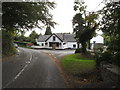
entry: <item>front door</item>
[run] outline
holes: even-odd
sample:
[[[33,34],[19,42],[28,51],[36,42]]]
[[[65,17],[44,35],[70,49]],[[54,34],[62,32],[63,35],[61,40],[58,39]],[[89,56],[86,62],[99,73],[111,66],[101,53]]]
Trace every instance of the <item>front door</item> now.
[[[49,42],[49,47],[53,47],[51,48],[56,49],[56,47],[59,47],[59,42]]]

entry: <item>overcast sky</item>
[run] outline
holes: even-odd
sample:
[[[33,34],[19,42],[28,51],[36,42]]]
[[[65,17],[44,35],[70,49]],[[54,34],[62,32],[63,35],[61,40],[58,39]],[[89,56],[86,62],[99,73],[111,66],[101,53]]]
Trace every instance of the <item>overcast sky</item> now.
[[[63,32],[61,33],[67,32],[65,33],[70,32],[72,33],[73,32],[72,23],[72,19],[76,12],[73,10],[74,2],[74,0],[63,0],[65,1],[61,0],[48,0],[51,1],[55,1],[56,5],[57,4],[55,9],[52,11],[51,12],[53,16],[53,20],[59,24],[57,25],[56,25],[54,29],[52,27],[52,32],[55,33],[59,33]],[[102,0],[84,0],[85,4],[86,6],[87,4],[87,11],[93,11],[91,10],[97,11],[95,10],[103,9],[101,8],[105,5],[102,3],[100,5],[100,2],[104,1]],[[40,33],[44,34],[45,30],[41,30],[36,28],[37,29],[33,29],[38,33]],[[28,32],[24,35],[28,36],[31,32]]]

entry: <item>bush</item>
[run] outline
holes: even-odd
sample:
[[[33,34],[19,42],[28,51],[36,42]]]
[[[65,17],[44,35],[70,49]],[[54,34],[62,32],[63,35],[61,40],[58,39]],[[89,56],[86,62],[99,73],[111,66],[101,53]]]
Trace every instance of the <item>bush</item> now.
[[[16,50],[13,44],[12,37],[13,36],[9,33],[3,30],[2,33],[2,53],[3,57],[6,56],[8,56],[16,53]]]
[[[120,68],[120,53],[118,53],[114,55],[113,58],[112,62],[116,65],[118,65]]]
[[[104,48],[102,47],[100,47],[97,49],[101,52],[103,52]]]
[[[82,53],[82,49],[81,48],[77,48],[75,51],[75,53]]]
[[[107,51],[103,53],[99,53],[99,54],[96,58],[96,62],[98,66],[99,66],[101,62],[110,63],[112,63],[113,54],[109,51]]]

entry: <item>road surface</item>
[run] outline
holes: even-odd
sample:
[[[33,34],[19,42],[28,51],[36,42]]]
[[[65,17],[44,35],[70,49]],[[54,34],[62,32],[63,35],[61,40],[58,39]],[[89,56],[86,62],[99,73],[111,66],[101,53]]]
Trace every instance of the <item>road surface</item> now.
[[[69,52],[61,51],[57,52],[59,51],[43,50],[37,50],[21,48],[19,46],[17,54],[11,57],[7,60],[4,60],[2,64],[2,69],[3,89],[6,88],[65,88],[65,86],[63,78],[60,72],[54,63],[44,52],[48,52],[52,54],[57,57],[61,56],[59,55],[64,55],[68,54],[73,53],[73,51]]]

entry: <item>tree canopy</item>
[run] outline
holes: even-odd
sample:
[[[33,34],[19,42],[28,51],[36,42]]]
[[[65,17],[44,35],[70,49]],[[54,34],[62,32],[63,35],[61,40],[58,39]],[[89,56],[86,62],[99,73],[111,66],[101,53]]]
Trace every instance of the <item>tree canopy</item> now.
[[[49,10],[55,8],[55,3],[53,2],[3,2],[2,7],[2,28],[4,28],[8,31],[12,31],[17,30],[26,29],[28,30],[33,28],[36,27],[42,28],[42,25],[49,25],[53,27],[54,27],[55,22],[53,21],[52,20],[52,15],[51,15]]]
[[[34,31],[33,30],[29,36],[30,42],[35,43],[36,43],[36,39],[40,36]]]
[[[26,32],[26,30],[32,30],[32,29],[37,27],[41,29],[47,26],[54,27],[55,23],[56,24],[52,19],[52,14],[50,13],[50,9],[54,9],[55,7],[55,3],[53,2],[48,2],[50,1],[44,2],[40,1],[42,2],[3,2],[2,5],[2,29],[3,33],[2,36],[3,34],[2,40],[5,40],[2,43],[3,47],[2,50],[4,51],[3,54],[10,53],[14,53],[15,51],[13,44],[13,39],[23,41],[27,41],[25,40],[29,41],[29,38],[27,38],[23,35],[18,36],[17,37],[18,33],[22,32]],[[13,37],[14,36],[16,37]]]
[[[119,31],[120,27],[120,1],[116,2],[113,2],[107,3],[105,7],[103,8],[102,12],[103,18],[102,16],[101,27],[102,32],[103,30],[104,36],[105,34],[108,38],[109,36],[109,44],[108,42],[109,49],[115,52],[119,52],[120,50],[120,46],[119,48],[120,44],[120,29]]]
[[[97,17],[98,19],[98,14],[93,12],[85,13],[87,12],[86,9],[86,5],[85,7],[84,2],[81,3],[75,2],[74,10],[77,11],[78,11],[80,12],[76,14],[73,18],[73,32],[75,33],[75,37],[78,43],[81,43],[82,47],[82,52],[85,53],[86,51],[87,42],[91,39],[92,39],[93,35],[94,37],[95,32],[96,28],[97,30],[98,24],[96,21]]]

